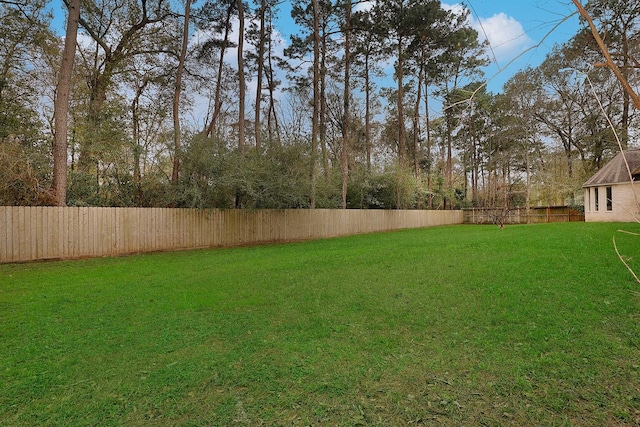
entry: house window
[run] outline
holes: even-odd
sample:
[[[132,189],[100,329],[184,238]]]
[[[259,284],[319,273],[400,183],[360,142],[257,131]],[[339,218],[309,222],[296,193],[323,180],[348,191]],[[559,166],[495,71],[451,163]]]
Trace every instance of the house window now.
[[[599,190],[596,186],[594,189],[594,210],[597,211],[599,210]]]
[[[606,187],[606,209],[607,211],[611,211],[613,210],[612,193],[612,187]]]
[[[585,192],[586,201],[585,203],[585,207],[587,211],[591,211],[591,192],[590,188],[587,188]]]

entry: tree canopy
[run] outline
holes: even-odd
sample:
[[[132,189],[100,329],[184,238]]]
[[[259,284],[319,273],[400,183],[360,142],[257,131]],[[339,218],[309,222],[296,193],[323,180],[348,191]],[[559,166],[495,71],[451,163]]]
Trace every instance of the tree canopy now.
[[[79,0],[78,28],[58,37],[47,1],[0,2],[0,199],[0,205],[155,206],[214,208],[447,208],[580,203],[581,184],[616,152],[614,130],[626,145],[633,145],[638,132],[638,114],[629,95],[607,66],[587,23],[567,42],[556,46],[540,66],[520,70],[505,84],[501,93],[488,93],[482,67],[487,63],[486,46],[469,23],[469,9],[444,9],[438,0],[379,0],[366,4],[344,0],[320,0],[279,3],[268,0],[182,0]],[[636,88],[640,74],[640,12],[636,0],[589,0],[585,6],[622,75]],[[279,15],[289,10],[298,30],[286,41],[281,38]],[[77,34],[74,52],[65,43],[72,35]],[[78,1],[63,2],[70,13]],[[603,113],[616,125],[612,131]]]

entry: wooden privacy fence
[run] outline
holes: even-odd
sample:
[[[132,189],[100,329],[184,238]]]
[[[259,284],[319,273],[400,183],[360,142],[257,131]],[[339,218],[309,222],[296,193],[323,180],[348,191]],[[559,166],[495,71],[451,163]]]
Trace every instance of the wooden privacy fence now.
[[[463,211],[389,210],[206,210],[149,208],[33,207],[0,207],[0,263],[53,259],[112,256],[143,252],[165,251],[249,244],[264,242],[291,241],[409,228],[413,228],[463,223]]]
[[[464,224],[492,224],[502,220],[504,224],[517,224],[538,223],[561,222],[577,222],[585,220],[585,214],[567,206],[542,206],[544,207],[520,208],[511,209],[505,213],[502,209],[492,208],[472,208],[464,209]]]

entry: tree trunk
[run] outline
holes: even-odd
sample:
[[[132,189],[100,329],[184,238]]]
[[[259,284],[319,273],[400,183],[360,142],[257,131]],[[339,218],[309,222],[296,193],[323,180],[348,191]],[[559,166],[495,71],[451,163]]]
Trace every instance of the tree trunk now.
[[[133,174],[133,182],[136,189],[136,198],[138,207],[142,205],[141,171],[140,161],[142,150],[139,143],[140,137],[139,101],[149,81],[148,79],[143,79],[142,84],[137,89],[131,105],[132,121],[133,162],[134,171]]]
[[[425,115],[426,139],[427,172],[427,188],[429,192],[429,208],[432,208],[432,185],[431,181],[432,163],[432,155],[431,150],[432,146],[430,126],[430,120],[428,98],[429,98],[428,91],[428,84],[429,83],[425,82],[425,93],[424,97]]]
[[[398,59],[396,72],[397,76],[397,103],[398,137],[398,161],[401,166],[403,166],[405,161],[406,141],[405,142],[406,132],[404,124],[404,93],[403,72],[404,64],[402,47],[404,42],[400,38],[398,45]]]
[[[452,174],[452,131],[453,133],[452,124],[452,114],[451,109],[448,109],[445,114],[446,118],[447,140],[446,162],[446,166],[445,177],[447,191],[453,189]]]
[[[275,79],[273,69],[273,56],[272,54],[273,50],[271,45],[271,41],[269,38],[269,50],[268,61],[269,65],[267,75],[269,95],[268,122],[267,124],[269,141],[271,145],[274,141],[274,133],[280,143],[280,130],[275,105]]]
[[[275,90],[276,86],[274,74],[273,59],[273,50],[271,32],[270,30],[268,40],[268,69],[266,75],[269,94],[268,118],[267,125],[269,141],[271,145],[274,141],[274,133],[280,143],[280,132],[275,105]],[[269,12],[269,28],[273,28],[273,13]]]
[[[344,67],[344,81],[343,106],[344,110],[342,134],[341,161],[342,191],[342,208],[346,210],[347,204],[347,192],[348,170],[348,153],[350,134],[349,130],[350,128],[350,63],[350,35],[351,31],[350,26],[352,5],[351,0],[347,0],[345,20],[346,22],[345,31],[344,58],[345,62]]]
[[[418,74],[417,91],[412,120],[413,122],[413,159],[414,173],[417,181],[420,175],[419,152],[420,145],[419,138],[420,131],[419,120],[419,111],[422,94],[422,85],[424,78],[424,67],[421,66]]]
[[[369,50],[365,54],[365,123],[365,136],[367,171],[369,172],[371,169],[371,129],[370,94],[371,90],[370,85],[369,56]]]
[[[320,58],[319,14],[319,7],[318,0],[312,0],[313,16],[313,101],[312,124],[311,147],[311,190],[310,205],[311,209],[315,209],[315,203],[316,169],[318,133],[319,122],[318,124],[320,105],[320,90],[319,86],[320,72],[319,68]]]
[[[222,105],[221,96],[221,92],[223,84],[222,80],[224,64],[224,57],[229,41],[229,25],[233,9],[233,5],[230,3],[228,8],[226,17],[224,37],[218,62],[217,79],[214,100],[214,109],[211,121],[205,132],[206,136],[212,137],[216,126],[217,119],[221,111]]]
[[[105,63],[105,70],[101,73],[97,70],[95,71],[96,75],[92,80],[90,89],[88,113],[87,119],[90,133],[92,137],[84,140],[80,146],[77,164],[79,170],[86,172],[90,172],[94,167],[97,168],[97,160],[96,155],[100,148],[95,146],[100,140],[98,139],[100,134],[101,116],[106,98],[107,88],[111,78],[111,73],[114,65],[112,61]]]
[[[181,130],[179,112],[181,90],[184,67],[187,52],[189,33],[189,24],[191,0],[185,0],[185,13],[184,20],[183,37],[178,66],[176,73],[175,84],[175,89],[173,101],[174,144],[174,154],[172,176],[172,183],[177,186],[179,177],[180,154],[181,148]]]
[[[631,100],[631,96],[627,91],[623,91],[623,105],[621,123],[621,141],[623,149],[627,149],[629,137],[630,108]],[[629,71],[630,67],[629,60],[629,41],[627,35],[626,27],[623,31],[623,62],[621,72],[624,79],[628,81],[629,79]]]
[[[526,195],[525,206],[527,218],[527,224],[531,224],[530,211],[531,187],[531,162],[530,158],[529,147],[525,145],[526,167],[526,180],[527,184],[526,189]]]
[[[244,40],[244,30],[245,24],[243,0],[238,0],[237,8],[238,6],[239,32],[237,54],[238,68],[239,90],[239,98],[238,131],[238,146],[240,150],[243,150],[245,145],[245,108],[246,88],[246,84],[244,68],[244,56],[243,52]]]
[[[329,163],[327,149],[327,111],[326,88],[326,76],[327,72],[326,65],[327,32],[325,26],[321,27],[323,31],[322,38],[319,34],[320,52],[320,72],[319,95],[320,99],[319,122],[319,134],[324,178],[328,183],[329,177]]]
[[[265,23],[266,7],[265,0],[261,0],[260,5],[260,22],[258,47],[257,70],[257,78],[255,108],[254,128],[256,149],[260,150],[261,144],[261,101],[263,81],[264,65],[265,37],[266,39]]]
[[[68,112],[71,83],[75,54],[80,11],[80,0],[70,0],[68,6],[68,18],[65,37],[65,42],[54,104],[54,125],[55,129],[54,138],[53,158],[54,162],[52,190],[55,204],[59,206],[66,206],[67,162]]]

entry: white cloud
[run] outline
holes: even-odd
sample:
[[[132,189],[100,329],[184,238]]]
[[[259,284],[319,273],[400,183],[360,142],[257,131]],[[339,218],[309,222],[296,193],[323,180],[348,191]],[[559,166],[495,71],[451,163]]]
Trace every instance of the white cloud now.
[[[519,21],[503,13],[499,13],[487,18],[480,18],[479,21],[472,19],[471,24],[478,32],[481,39],[488,40],[492,54],[498,62],[510,60],[530,47],[534,44],[533,40],[527,35]]]
[[[368,0],[364,1],[357,2],[355,3],[353,11],[356,12],[362,11],[363,12],[368,11],[372,9],[374,5],[374,2],[370,0]]]
[[[529,48],[534,45],[534,41],[527,35],[521,23],[512,17],[502,12],[487,18],[477,16],[473,14],[469,14],[468,24],[478,32],[479,38],[482,41],[488,40],[490,47],[488,52],[491,59],[498,62],[509,61]],[[456,13],[464,13],[465,7],[460,4],[442,4],[443,8]]]

